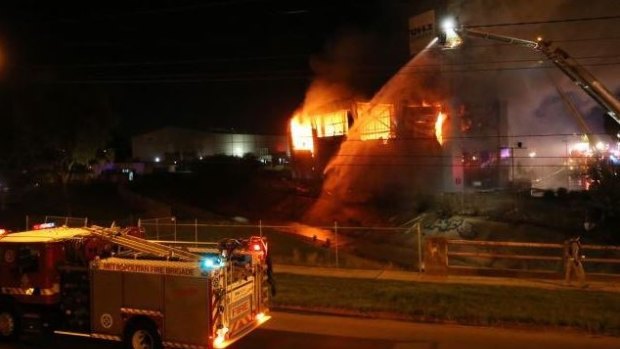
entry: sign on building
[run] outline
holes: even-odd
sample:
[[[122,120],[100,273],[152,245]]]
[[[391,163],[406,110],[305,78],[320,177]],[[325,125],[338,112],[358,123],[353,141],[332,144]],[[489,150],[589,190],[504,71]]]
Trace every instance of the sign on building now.
[[[414,56],[426,47],[432,39],[436,37],[436,33],[435,26],[436,26],[435,11],[431,10],[409,18],[409,39],[410,55]]]

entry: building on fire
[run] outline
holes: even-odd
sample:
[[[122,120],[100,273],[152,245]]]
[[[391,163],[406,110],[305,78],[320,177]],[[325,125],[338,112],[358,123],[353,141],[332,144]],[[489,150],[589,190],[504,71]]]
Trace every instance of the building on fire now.
[[[510,179],[511,149],[505,147],[507,128],[505,117],[505,103],[497,102],[484,105],[478,105],[462,101],[454,101],[452,106],[424,102],[414,103],[405,101],[372,105],[368,102],[349,101],[327,104],[322,108],[307,112],[299,112],[291,118],[289,128],[293,177],[304,180],[320,180],[332,170],[342,167],[362,167],[364,173],[369,174],[377,170],[392,178],[390,171],[405,175],[403,181],[416,183],[419,190],[459,191],[468,188],[488,189],[506,185]]]
[[[305,101],[314,108],[308,110],[305,105],[291,117],[289,125],[291,160],[294,178],[323,181],[326,191],[341,191],[341,197],[350,198],[363,188],[372,194],[367,195],[366,199],[375,194],[389,196],[403,191],[424,193],[455,192],[471,189],[488,189],[506,186],[514,179],[514,150],[508,138],[507,103],[493,96],[474,96],[471,88],[435,74],[418,75],[398,74],[388,82],[372,100],[324,101]],[[433,13],[424,13],[410,19],[410,54],[415,56],[433,41],[435,17]],[[329,93],[315,93],[306,95],[325,96]],[[441,60],[436,54],[433,63]],[[409,69],[408,62],[402,69]]]

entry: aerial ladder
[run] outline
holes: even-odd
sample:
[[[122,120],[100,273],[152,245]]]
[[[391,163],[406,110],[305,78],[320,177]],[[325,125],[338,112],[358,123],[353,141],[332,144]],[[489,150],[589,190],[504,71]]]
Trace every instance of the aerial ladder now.
[[[182,249],[169,246],[143,239],[129,234],[131,228],[121,229],[115,227],[107,228],[93,225],[95,226],[81,228],[86,230],[92,235],[109,242],[136,252],[152,255],[156,257],[167,259],[172,259],[190,262],[202,260],[200,254],[189,252]]]
[[[475,37],[529,48],[541,53],[586,93],[600,106],[606,111],[607,115],[611,117],[616,123],[620,124],[620,102],[594,75],[581,65],[565,51],[558,47],[553,47],[551,42],[539,38],[535,41],[511,37],[487,32],[463,26],[457,26],[453,20],[447,19],[442,23],[439,38],[440,44],[447,48],[453,48],[461,44],[463,36]]]

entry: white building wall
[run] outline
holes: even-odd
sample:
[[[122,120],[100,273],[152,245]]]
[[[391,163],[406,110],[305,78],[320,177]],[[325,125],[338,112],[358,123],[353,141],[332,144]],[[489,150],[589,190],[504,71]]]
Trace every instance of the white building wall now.
[[[217,155],[224,155],[241,157],[249,153],[253,154],[259,157],[277,153],[289,154],[287,137],[274,135],[235,134],[213,133],[182,129],[174,128],[166,128],[136,136],[132,138],[133,157],[138,160],[148,162],[154,162],[157,157],[162,161],[171,160],[166,157],[175,154],[191,155],[196,158]]]

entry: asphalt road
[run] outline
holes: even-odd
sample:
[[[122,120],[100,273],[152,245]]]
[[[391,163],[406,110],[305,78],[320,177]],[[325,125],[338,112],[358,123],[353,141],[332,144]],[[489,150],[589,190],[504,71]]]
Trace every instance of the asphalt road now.
[[[273,318],[260,329],[252,333],[230,347],[232,349],[256,349],[261,348],[286,349],[290,348],[297,349],[349,349],[465,349],[469,348],[482,349],[500,348],[505,349],[551,349],[555,348],[570,349],[620,348],[620,338],[611,337],[593,336],[578,332],[537,329],[510,329],[422,324],[385,320],[378,320],[284,313],[274,313]],[[51,343],[46,345],[26,344],[0,345],[1,349],[118,349],[122,346],[117,343],[102,342],[68,337],[58,337]]]

